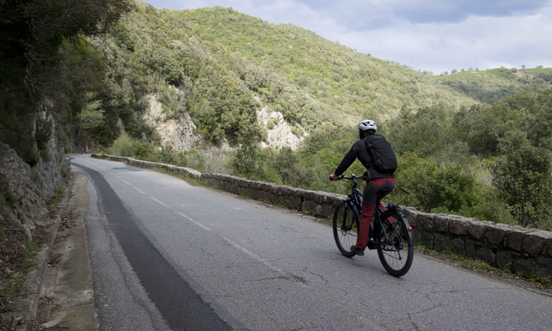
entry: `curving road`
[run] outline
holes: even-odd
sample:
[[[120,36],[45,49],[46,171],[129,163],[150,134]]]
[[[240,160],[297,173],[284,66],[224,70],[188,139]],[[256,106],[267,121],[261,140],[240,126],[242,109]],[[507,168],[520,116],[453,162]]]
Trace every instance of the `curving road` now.
[[[109,161],[93,159],[88,155],[73,155],[71,163],[88,176],[89,209],[85,219],[87,227],[94,278],[96,302],[101,322],[101,330],[415,330],[550,330],[552,326],[552,298],[461,270],[431,259],[417,256],[409,273],[399,279],[389,276],[380,263],[374,250],[364,256],[350,259],[341,256],[335,245],[330,227],[278,208],[273,208],[229,194],[191,185],[174,177]]]

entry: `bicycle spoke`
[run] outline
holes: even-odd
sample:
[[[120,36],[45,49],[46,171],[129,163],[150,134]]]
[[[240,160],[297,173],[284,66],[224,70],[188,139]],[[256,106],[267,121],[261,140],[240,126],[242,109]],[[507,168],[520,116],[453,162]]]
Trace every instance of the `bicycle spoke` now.
[[[345,202],[336,207],[333,223],[334,235],[337,246],[341,253],[350,258],[356,254],[350,251],[350,247],[356,244],[358,228],[358,221],[356,212]]]
[[[379,231],[378,239],[381,245],[378,251],[379,256],[382,263],[385,268],[390,274],[398,277],[404,275],[408,270],[412,262],[412,248],[409,244],[410,237],[405,224],[397,213],[391,211],[385,213],[385,217],[382,217],[382,222]]]

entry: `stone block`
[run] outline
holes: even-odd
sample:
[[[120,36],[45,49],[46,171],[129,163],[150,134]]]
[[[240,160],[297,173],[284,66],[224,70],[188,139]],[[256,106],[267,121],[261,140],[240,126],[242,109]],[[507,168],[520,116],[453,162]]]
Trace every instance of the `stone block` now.
[[[304,200],[302,204],[302,211],[305,211],[309,213],[310,214],[314,214],[318,205],[313,201],[308,200]]]
[[[542,233],[545,231],[536,231],[532,232],[526,233],[522,240],[522,250],[530,254],[535,255],[540,254],[546,241],[548,240],[546,233]]]
[[[288,197],[287,198],[287,203],[288,207],[289,207],[296,210],[301,210],[302,206],[302,200],[299,198],[294,196],[290,196]]]
[[[407,218],[411,226],[411,227],[415,228],[418,226],[417,219],[417,218],[420,213],[419,211],[408,209],[403,209],[403,212],[404,214]]]
[[[418,243],[421,239],[423,234],[418,228],[414,228],[413,231],[413,237],[414,243]]]
[[[505,236],[510,230],[508,226],[501,224],[495,224],[493,225],[488,227],[485,237],[486,237],[489,243],[494,244],[500,244],[503,240]]]
[[[425,233],[422,238],[422,242],[425,247],[432,250],[434,249],[434,237],[433,235],[429,233]]]
[[[329,204],[323,204],[322,207],[322,217],[326,218],[329,216],[333,215],[334,206]]]
[[[417,223],[421,226],[427,231],[433,231],[434,218],[432,214],[426,213],[420,213],[417,218]]]
[[[315,191],[305,190],[304,192],[304,196],[305,200],[314,201],[312,202],[317,202],[317,199],[318,197]]]
[[[528,259],[517,259],[513,261],[514,272],[517,273],[521,273],[523,274],[530,273],[532,269],[532,260]]]
[[[317,204],[314,210],[314,215],[319,216],[323,215],[322,214],[322,206],[318,204]]]
[[[470,223],[468,219],[464,218],[456,218],[452,219],[452,217],[449,223],[449,231],[454,234],[459,235],[468,235],[469,233],[469,229]]]
[[[496,256],[497,264],[500,269],[508,269],[512,267],[512,261],[513,261],[511,253],[506,251],[499,251]]]
[[[549,258],[540,257],[536,259],[536,273],[542,277],[552,279],[552,259],[550,258]]]
[[[470,222],[469,229],[469,233],[471,237],[477,240],[482,240],[484,237],[487,230],[488,226],[485,222],[474,220]]]
[[[466,240],[466,255],[468,258],[475,259],[475,248],[474,241],[472,240]]]
[[[552,240],[549,240],[548,251],[548,255],[551,256],[552,256]]]
[[[445,236],[441,234],[435,234],[434,237],[435,243],[434,241],[436,251],[441,252],[446,249],[447,245]]]
[[[507,234],[506,245],[510,248],[516,251],[521,251],[522,246],[522,242],[524,235],[528,232],[521,229],[514,228],[511,232]]]
[[[440,232],[448,232],[450,218],[447,218],[449,217],[439,215],[434,217],[434,230]]]
[[[494,264],[496,261],[496,256],[491,249],[485,248],[480,248],[477,253],[477,259],[482,261],[488,264]]]
[[[466,251],[464,242],[462,239],[456,238],[451,240],[449,246],[451,250],[454,254],[464,256],[466,255]]]

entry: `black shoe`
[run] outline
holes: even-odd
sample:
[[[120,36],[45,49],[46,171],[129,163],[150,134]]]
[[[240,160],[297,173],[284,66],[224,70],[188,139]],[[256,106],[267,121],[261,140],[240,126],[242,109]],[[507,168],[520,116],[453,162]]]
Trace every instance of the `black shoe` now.
[[[356,253],[356,255],[360,256],[364,256],[364,249],[360,250],[362,249],[357,249],[356,246],[352,245],[350,250],[352,251],[350,252]]]

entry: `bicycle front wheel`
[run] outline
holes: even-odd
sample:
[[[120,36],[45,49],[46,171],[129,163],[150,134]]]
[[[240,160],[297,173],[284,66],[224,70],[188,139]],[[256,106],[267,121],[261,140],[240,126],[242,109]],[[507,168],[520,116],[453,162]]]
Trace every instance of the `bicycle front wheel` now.
[[[335,240],[338,248],[343,255],[350,258],[356,255],[356,253],[351,251],[351,246],[355,245],[357,240],[359,225],[359,217],[356,211],[350,205],[347,201],[343,201],[337,205],[334,211],[333,222],[333,231]]]
[[[405,221],[401,215],[394,210],[387,210],[380,216],[383,227],[378,223],[375,230],[374,239],[378,245],[377,249],[379,258],[386,271],[393,276],[398,277],[405,275],[411,267],[414,253],[414,245],[412,236],[409,230],[409,226]]]

